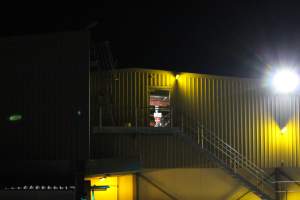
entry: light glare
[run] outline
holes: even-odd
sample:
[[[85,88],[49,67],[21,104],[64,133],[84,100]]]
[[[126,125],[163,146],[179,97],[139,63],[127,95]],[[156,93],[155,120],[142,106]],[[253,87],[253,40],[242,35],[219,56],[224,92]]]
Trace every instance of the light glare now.
[[[281,130],[282,135],[283,134],[287,133],[287,127],[283,127]]]
[[[280,70],[276,72],[272,80],[273,87],[279,92],[282,93],[289,93],[295,90],[297,87],[299,83],[299,78],[296,72],[295,71],[284,69],[286,70]]]

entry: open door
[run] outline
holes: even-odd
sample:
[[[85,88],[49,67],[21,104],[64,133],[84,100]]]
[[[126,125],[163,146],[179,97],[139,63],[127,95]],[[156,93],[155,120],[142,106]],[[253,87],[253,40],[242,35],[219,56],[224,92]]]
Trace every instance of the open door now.
[[[149,111],[149,123],[150,121],[149,126],[152,127],[170,127],[171,125],[171,121],[170,102],[170,91],[168,90],[154,90],[150,92]]]

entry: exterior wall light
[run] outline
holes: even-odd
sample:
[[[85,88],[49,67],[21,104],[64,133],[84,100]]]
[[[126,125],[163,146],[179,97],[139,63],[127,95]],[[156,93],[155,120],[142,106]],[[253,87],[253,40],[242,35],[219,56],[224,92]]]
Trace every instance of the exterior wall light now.
[[[175,79],[178,80],[180,76],[179,74],[176,74]]]
[[[283,93],[285,94],[293,92],[297,87],[299,84],[299,77],[297,73],[297,72],[291,69],[280,69],[282,70],[278,70],[274,75],[272,79],[272,84],[274,88],[277,92]]]
[[[286,134],[288,130],[286,126],[281,129],[281,134]]]

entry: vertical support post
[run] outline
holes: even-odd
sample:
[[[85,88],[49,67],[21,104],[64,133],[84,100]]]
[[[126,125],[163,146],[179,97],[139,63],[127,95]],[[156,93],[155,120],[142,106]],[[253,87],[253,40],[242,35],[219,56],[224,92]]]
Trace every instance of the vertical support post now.
[[[102,106],[100,106],[99,109],[99,128],[102,128]]]

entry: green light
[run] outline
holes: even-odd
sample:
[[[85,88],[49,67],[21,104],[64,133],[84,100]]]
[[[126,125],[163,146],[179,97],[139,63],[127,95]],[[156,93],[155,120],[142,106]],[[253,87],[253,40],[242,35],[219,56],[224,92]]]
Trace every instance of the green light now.
[[[14,121],[20,121],[22,119],[22,115],[18,114],[14,114],[10,116],[9,117],[9,121],[13,122]]]

